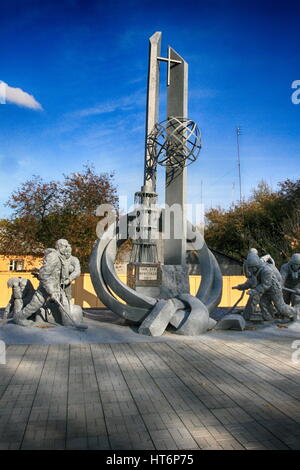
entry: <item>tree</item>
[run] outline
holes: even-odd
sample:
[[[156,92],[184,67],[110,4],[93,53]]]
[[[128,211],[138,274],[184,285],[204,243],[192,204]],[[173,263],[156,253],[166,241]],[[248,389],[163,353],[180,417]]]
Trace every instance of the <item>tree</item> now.
[[[113,173],[105,173],[97,174],[93,166],[87,163],[82,172],[64,176],[62,182],[56,181],[45,182],[39,176],[34,176],[14,191],[7,202],[7,206],[13,210],[10,220],[3,220],[0,225],[0,242],[1,252],[7,254],[27,254],[42,255],[45,248],[54,246],[56,239],[65,238],[72,244],[74,255],[80,258],[83,270],[87,270],[89,257],[96,237],[96,226],[99,220],[95,212],[98,205],[105,204],[112,204],[117,210],[118,202],[117,191],[113,181],[114,177]]]
[[[300,232],[300,180],[293,181],[287,180],[279,184],[279,190],[274,191],[263,181],[253,190],[249,200],[234,204],[227,210],[219,208],[210,210],[206,214],[207,221],[205,235],[207,243],[210,247],[241,259],[245,258],[249,248],[254,246],[261,254],[270,253],[277,263],[279,265],[286,261],[293,252],[300,250],[299,240]]]

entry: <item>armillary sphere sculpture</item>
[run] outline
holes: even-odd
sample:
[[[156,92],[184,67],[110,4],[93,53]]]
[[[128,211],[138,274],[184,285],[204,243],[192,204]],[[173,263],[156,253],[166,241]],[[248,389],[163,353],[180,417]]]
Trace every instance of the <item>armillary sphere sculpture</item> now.
[[[148,151],[152,161],[162,166],[175,168],[179,167],[183,168],[197,160],[201,147],[201,142],[200,131],[195,122],[183,117],[169,117],[168,119],[160,123],[155,124],[154,128],[148,137],[147,142]]]
[[[90,272],[94,288],[100,300],[114,312],[129,321],[139,325],[138,333],[156,336],[162,335],[167,327],[171,326],[173,332],[185,335],[199,335],[214,327],[216,322],[209,316],[220,302],[222,291],[222,275],[216,259],[208,248],[201,234],[187,221],[186,208],[187,166],[197,159],[201,146],[200,132],[196,124],[187,117],[187,63],[169,46],[167,59],[160,56],[161,33],[157,32],[150,39],[145,157],[144,183],[140,191],[135,194],[135,204],[133,212],[111,222],[95,244],[90,260]],[[170,118],[158,124],[159,69],[161,60],[168,63],[167,83],[168,87],[167,114]],[[131,258],[127,268],[127,285],[120,280],[116,272],[114,264],[118,247],[129,237],[132,241]],[[195,297],[189,293],[188,269],[186,258],[188,250],[192,250],[200,266],[201,282]],[[166,203],[164,209],[160,210],[157,205],[156,181],[158,164],[166,168]]]

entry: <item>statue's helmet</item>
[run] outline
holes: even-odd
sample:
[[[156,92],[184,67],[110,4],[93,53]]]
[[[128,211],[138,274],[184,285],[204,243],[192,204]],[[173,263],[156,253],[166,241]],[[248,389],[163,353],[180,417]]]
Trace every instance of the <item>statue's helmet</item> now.
[[[289,262],[292,265],[300,265],[300,254],[298,253],[294,253],[291,258]]]
[[[252,253],[258,255],[258,250],[255,248],[250,248],[248,254]]]
[[[259,257],[258,254],[252,251],[249,251],[248,255],[246,260],[247,268],[258,268],[261,266],[262,262]]]

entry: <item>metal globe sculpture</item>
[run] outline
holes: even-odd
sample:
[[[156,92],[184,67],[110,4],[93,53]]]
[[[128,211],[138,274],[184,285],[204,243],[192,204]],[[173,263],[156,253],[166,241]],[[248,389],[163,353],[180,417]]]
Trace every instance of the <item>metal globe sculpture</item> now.
[[[158,164],[170,168],[182,168],[194,162],[198,157],[201,147],[201,136],[200,131],[195,122],[187,118],[179,117],[170,117],[166,120],[156,124],[147,139],[147,146],[150,158],[154,164]]]

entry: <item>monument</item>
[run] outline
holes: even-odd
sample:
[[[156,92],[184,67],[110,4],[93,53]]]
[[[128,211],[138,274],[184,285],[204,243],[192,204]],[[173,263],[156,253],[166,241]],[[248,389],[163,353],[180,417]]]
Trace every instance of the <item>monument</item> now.
[[[195,335],[201,334],[214,327],[216,322],[209,316],[220,302],[222,291],[222,275],[216,259],[207,247],[203,237],[187,219],[187,167],[197,159],[201,148],[200,132],[195,122],[188,118],[188,64],[172,47],[168,47],[167,57],[161,57],[161,32],[157,32],[150,37],[146,121],[144,179],[141,190],[136,193],[134,211],[116,220],[111,220],[95,244],[90,260],[90,272],[94,288],[100,300],[114,312],[129,321],[139,325],[139,333],[157,336],[161,335],[169,325],[176,334]],[[127,238],[132,239],[132,251],[127,273],[127,286],[118,278],[114,265],[117,249]],[[189,293],[189,280],[186,259],[188,250],[194,250],[201,270],[201,283],[195,297]],[[167,118],[162,122],[158,122],[160,92],[160,68],[163,61],[167,64]],[[158,165],[165,167],[165,207],[160,210],[157,204],[156,182]],[[97,214],[103,216],[105,212],[100,210]]]

